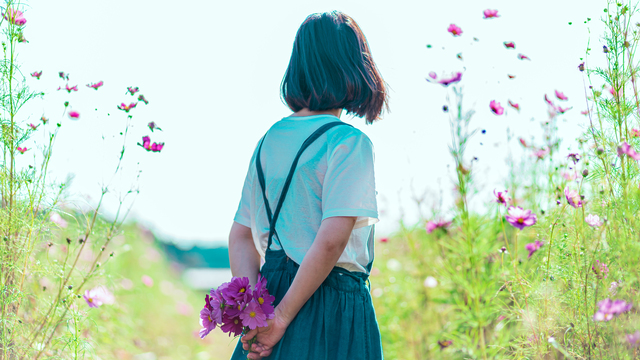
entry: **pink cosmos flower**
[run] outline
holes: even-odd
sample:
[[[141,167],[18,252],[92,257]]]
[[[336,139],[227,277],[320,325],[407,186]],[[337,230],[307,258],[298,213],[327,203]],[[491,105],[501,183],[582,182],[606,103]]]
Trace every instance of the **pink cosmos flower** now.
[[[564,193],[567,200],[568,204],[576,208],[582,207],[583,203],[582,198],[579,194],[577,190],[570,190],[567,186],[564,190]]]
[[[634,128],[632,129],[631,130],[631,137],[635,138],[640,137],[640,130]]]
[[[37,78],[39,80],[43,72],[41,71],[36,71],[30,74],[33,77]]]
[[[508,204],[511,199],[507,194],[508,192],[508,190],[504,190],[503,192],[497,192],[497,194],[495,188],[494,190],[494,195],[496,198],[496,202],[503,205],[508,206]]]
[[[144,102],[146,106],[147,104],[148,106],[149,101],[144,97],[145,96],[141,94],[138,96],[138,100]]]
[[[429,74],[429,78],[430,77],[435,80],[437,78],[437,74],[434,72],[432,70]]]
[[[503,43],[505,47],[505,48],[510,49],[515,49],[515,43],[511,41],[510,42],[506,42],[507,41],[503,42]]]
[[[65,90],[69,93],[71,93],[73,91],[78,91],[77,85],[73,86],[74,87],[69,87],[69,84],[66,84],[64,88],[60,87],[56,90],[61,90],[61,89]]]
[[[114,297],[112,293],[108,289],[103,286],[99,286],[89,290],[85,291],[83,297],[86,302],[91,308],[95,308],[99,307],[104,304],[110,305],[114,303]]]
[[[238,317],[230,317],[223,314],[223,325],[220,327],[222,331],[229,334],[229,336],[237,336],[242,334],[243,328],[242,320]]]
[[[520,53],[517,55],[518,59],[523,60],[532,60],[525,55]]]
[[[38,126],[39,125],[36,125],[32,123],[29,124],[29,125],[32,130],[36,130]]]
[[[234,277],[227,287],[222,290],[222,295],[225,301],[230,303],[247,302],[251,297],[251,288],[248,277]]]
[[[519,138],[519,141],[523,147],[528,148],[529,146],[523,138]]]
[[[259,275],[258,281],[253,292],[253,299],[261,308],[267,319],[273,319],[275,310],[272,304],[275,300],[275,297],[269,294],[266,285],[266,278]]]
[[[484,19],[495,18],[499,17],[498,12],[498,10],[494,10],[489,9],[485,10],[484,9],[483,15],[484,13]]]
[[[494,114],[498,115],[502,115],[504,113],[504,109],[498,101],[492,100],[490,103],[490,107]]]
[[[558,105],[555,109],[559,114],[563,114],[567,111],[571,109],[573,109],[571,108],[573,107],[563,108],[559,106]]]
[[[558,91],[559,90],[555,90],[555,94],[558,99],[561,100],[568,100],[568,96],[567,98],[563,93]]]
[[[3,14],[4,19],[9,21],[10,23],[14,25],[21,26],[25,25],[27,21],[24,17],[24,14],[20,10],[9,8],[7,12],[8,13]]]
[[[508,100],[508,104],[512,107],[519,111],[520,109],[520,108],[519,104],[515,103],[514,103],[510,100]]]
[[[103,81],[98,81],[100,82],[89,84],[88,84],[85,86],[92,88],[96,90],[98,90],[99,87],[103,86]]]
[[[508,208],[508,214],[504,216],[508,222],[513,226],[521,230],[526,227],[534,225],[537,221],[537,216],[530,211],[532,210],[524,210],[523,208],[512,206]]]
[[[451,225],[452,221],[445,221],[441,219],[439,220],[434,221],[432,220],[428,221],[425,228],[426,228],[427,233],[431,234],[431,233],[437,229],[442,229],[446,231],[446,228]]]
[[[567,181],[571,181],[576,179],[576,174],[567,171],[562,173],[562,177]]]
[[[154,283],[153,279],[149,276],[147,275],[143,275],[141,279],[144,285],[148,287],[152,287]]]
[[[599,216],[594,214],[591,214],[585,217],[585,222],[592,227],[599,227],[603,225],[603,222],[601,221]]]
[[[603,300],[598,303],[598,309],[594,316],[594,321],[610,321],[614,317],[628,311],[632,308],[632,304],[627,303],[623,300],[617,300],[613,301],[607,298],[608,299]]]
[[[621,158],[624,154],[635,160],[640,160],[640,154],[637,153],[627,142],[623,142],[617,149],[618,154]]]
[[[460,36],[462,33],[462,29],[456,25],[451,23],[447,30],[449,32],[453,35],[456,36]]]
[[[203,339],[213,330],[214,330],[217,324],[212,318],[211,314],[211,310],[205,306],[200,312],[200,325],[202,328],[198,333],[201,339]]]
[[[28,148],[26,147],[19,147],[19,146],[15,149],[22,154],[24,154],[27,150],[28,152]]]
[[[587,115],[589,114],[589,110],[584,110],[580,112],[582,116],[583,115]]]
[[[608,89],[611,95],[615,97],[617,97],[618,92],[612,87],[609,87]]]
[[[133,95],[140,90],[139,89],[138,87],[133,87],[131,86],[127,88],[127,91],[132,95]]]
[[[254,329],[258,327],[262,327],[267,326],[266,317],[262,309],[258,303],[254,299],[248,303],[243,312],[238,316],[241,318],[243,326],[247,326],[251,329]]]
[[[607,266],[604,262],[600,262],[599,260],[596,260],[596,265],[592,266],[592,270],[595,274],[598,279],[606,279],[608,274],[609,270]]]
[[[544,159],[544,157],[550,153],[550,150],[547,148],[542,148],[534,151],[533,155],[538,159],[540,160]]]
[[[121,103],[121,105],[118,105],[117,108],[124,111],[128,113],[130,110],[136,107],[137,103],[131,103],[128,105],[124,104],[126,103]]]
[[[640,344],[640,330],[639,330],[635,332],[636,333],[626,335],[626,339],[631,347],[634,348],[639,346]]]
[[[538,240],[537,239],[534,243],[530,243],[525,245],[525,248],[528,252],[529,250],[528,258],[531,258],[534,253],[541,248],[544,244],[544,243]]]
[[[53,212],[48,219],[59,226],[63,228],[66,228],[68,225],[67,221],[62,218],[57,212]]]
[[[438,83],[446,87],[451,84],[454,83],[460,82],[461,80],[462,73],[461,72],[457,72],[449,78],[444,78],[439,80]]]
[[[73,119],[79,119],[80,115],[79,112],[75,111],[70,111],[68,114],[69,117]]]

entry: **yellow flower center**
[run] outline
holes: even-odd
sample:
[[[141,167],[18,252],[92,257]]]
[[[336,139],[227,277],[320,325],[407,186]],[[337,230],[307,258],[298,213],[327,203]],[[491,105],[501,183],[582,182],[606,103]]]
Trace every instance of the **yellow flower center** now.
[[[91,302],[93,302],[93,300],[94,299],[90,298],[86,301]]]
[[[241,288],[239,291],[240,293],[244,293],[245,292],[245,288]]]
[[[212,322],[212,320],[211,316],[208,316],[209,322]]]
[[[238,320],[236,318],[234,321],[234,324],[238,325],[236,324],[238,324]]]
[[[252,311],[252,312],[249,313],[249,316],[253,318],[254,317],[256,316],[256,313]]]
[[[259,296],[258,301],[261,306],[264,302],[264,299],[261,297],[260,298]]]
[[[524,220],[523,218],[520,218],[516,221],[520,224],[523,224]]]
[[[238,310],[241,310],[241,306],[240,303],[238,306]]]

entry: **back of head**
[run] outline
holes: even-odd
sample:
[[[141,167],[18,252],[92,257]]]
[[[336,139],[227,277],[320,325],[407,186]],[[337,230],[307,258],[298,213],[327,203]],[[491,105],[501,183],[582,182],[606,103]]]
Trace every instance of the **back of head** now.
[[[360,117],[365,117],[368,123],[380,118],[383,107],[387,107],[387,93],[384,82],[372,58],[366,38],[357,24],[350,16],[338,11],[334,11],[309,15],[297,32],[290,61],[281,85],[281,96],[292,111],[298,111],[304,108],[314,111],[337,109],[345,109],[348,114],[354,114]]]

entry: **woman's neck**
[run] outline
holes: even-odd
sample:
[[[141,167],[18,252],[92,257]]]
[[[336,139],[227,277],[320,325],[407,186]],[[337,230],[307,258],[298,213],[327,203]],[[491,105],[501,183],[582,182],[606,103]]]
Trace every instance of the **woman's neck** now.
[[[297,116],[301,117],[305,116],[322,115],[332,115],[337,117],[340,118],[341,113],[343,109],[336,109],[317,111],[312,111],[307,108],[304,108],[292,114],[291,116],[295,117]]]

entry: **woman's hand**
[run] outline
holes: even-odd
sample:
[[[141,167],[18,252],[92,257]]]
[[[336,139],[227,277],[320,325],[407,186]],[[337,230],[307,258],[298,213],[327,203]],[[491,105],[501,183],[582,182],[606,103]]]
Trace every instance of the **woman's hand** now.
[[[282,316],[278,316],[277,310],[274,319],[267,320],[267,326],[254,329],[249,331],[246,335],[241,338],[244,350],[249,350],[248,341],[256,337],[257,342],[253,344],[250,352],[247,357],[250,359],[259,359],[270,355],[274,346],[278,343],[283,336],[290,322],[285,321]]]

